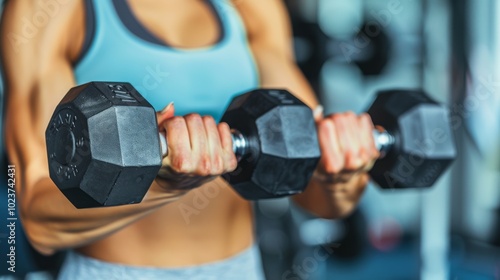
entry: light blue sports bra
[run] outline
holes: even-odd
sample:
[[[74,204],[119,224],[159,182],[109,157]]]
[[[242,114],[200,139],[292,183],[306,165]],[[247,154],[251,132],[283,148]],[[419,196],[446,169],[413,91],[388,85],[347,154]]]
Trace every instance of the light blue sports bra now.
[[[212,9],[218,20],[221,35],[217,43],[209,47],[190,49],[182,49],[166,45],[146,29],[136,18],[125,0],[86,0],[86,37],[81,57],[75,66],[75,75],[78,85],[91,81],[108,81],[129,82],[159,111],[171,102],[175,102],[176,116],[191,113],[198,113],[204,115],[212,115],[216,120],[220,119],[227,105],[234,96],[256,88],[259,84],[257,69],[249,47],[244,26],[238,13],[228,0],[207,0],[206,2]]]

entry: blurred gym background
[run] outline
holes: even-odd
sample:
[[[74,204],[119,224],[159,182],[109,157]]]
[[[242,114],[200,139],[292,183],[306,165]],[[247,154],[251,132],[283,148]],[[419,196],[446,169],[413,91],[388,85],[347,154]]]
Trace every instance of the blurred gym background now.
[[[459,155],[452,167],[430,190],[382,190],[374,185],[369,185],[357,211],[346,219],[333,221],[317,219],[298,209],[287,199],[257,202],[255,209],[257,217],[257,236],[261,250],[267,279],[354,279],[358,280],[449,279],[500,279],[500,1],[491,0],[287,0],[287,4],[292,18],[296,59],[318,94],[328,113],[350,110],[360,113],[369,106],[378,90],[393,88],[422,88],[436,100],[448,104]],[[50,279],[49,274],[32,272],[54,270],[60,256],[47,259],[37,255],[26,244],[18,248],[18,276],[30,272],[31,279]],[[0,261],[6,256],[6,235],[3,228],[0,234]],[[0,201],[6,201],[6,191],[0,191]],[[5,220],[7,211],[0,211],[0,220]],[[4,96],[0,82],[0,97]],[[0,184],[5,184],[6,178],[1,178]],[[18,227],[17,240],[22,235]]]

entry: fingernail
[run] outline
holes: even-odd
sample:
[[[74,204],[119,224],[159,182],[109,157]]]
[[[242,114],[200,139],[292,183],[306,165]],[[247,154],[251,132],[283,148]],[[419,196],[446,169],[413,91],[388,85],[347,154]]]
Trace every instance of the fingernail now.
[[[315,109],[313,111],[313,116],[316,118],[318,118],[322,116],[323,114],[324,109],[322,105],[317,105]]]
[[[173,106],[174,102],[170,102],[161,112],[163,114],[165,113]]]

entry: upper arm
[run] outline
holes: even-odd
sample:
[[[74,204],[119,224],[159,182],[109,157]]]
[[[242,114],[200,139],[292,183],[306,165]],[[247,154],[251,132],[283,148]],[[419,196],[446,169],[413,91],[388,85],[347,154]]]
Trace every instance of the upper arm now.
[[[18,191],[20,195],[21,210],[34,193],[36,182],[48,177],[48,162],[46,154],[44,132],[53,111],[62,97],[74,83],[73,75],[66,42],[65,29],[68,24],[62,24],[70,14],[70,10],[75,3],[66,2],[66,6],[60,6],[60,12],[47,20],[46,24],[37,26],[29,20],[41,9],[31,1],[17,0],[7,2],[1,24],[1,53],[4,72],[6,93],[5,136],[5,142],[9,161],[18,166]]]
[[[286,59],[293,60],[292,33],[288,15],[282,0],[253,0],[251,1],[239,1],[235,4],[243,19],[247,30],[249,40],[252,45],[259,45],[259,47],[265,47],[275,52],[275,54]]]
[[[294,61],[294,57],[291,25],[287,10],[282,0],[249,0],[247,1],[236,1],[235,5],[239,12],[245,24],[247,30],[249,43],[258,66],[261,80],[261,86],[266,87],[276,87],[289,89],[292,93],[313,108],[318,104],[317,99],[310,86]]]

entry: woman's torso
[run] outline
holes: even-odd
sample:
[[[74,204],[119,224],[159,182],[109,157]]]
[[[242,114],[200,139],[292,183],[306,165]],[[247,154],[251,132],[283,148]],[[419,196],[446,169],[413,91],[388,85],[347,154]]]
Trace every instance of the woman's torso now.
[[[258,79],[253,59],[246,41],[246,34],[235,9],[225,0],[214,0],[210,3],[202,0],[134,0],[128,1],[129,6],[121,7],[125,1],[93,1],[94,33],[91,26],[75,28],[81,37],[90,34],[85,40],[81,58],[75,63],[75,80],[79,84],[94,80],[123,81],[132,83],[158,111],[173,100],[178,115],[192,113],[209,114],[219,119],[231,97],[258,86]],[[170,267],[200,264],[229,257],[249,247],[252,242],[252,211],[250,203],[240,198],[223,180],[219,178],[187,194],[179,200],[160,209],[124,229],[90,245],[77,249],[83,254],[106,261],[135,265]],[[88,21],[93,18],[82,10]]]

